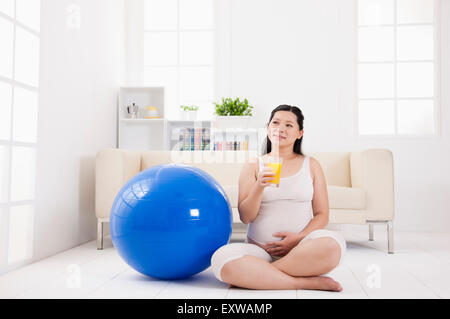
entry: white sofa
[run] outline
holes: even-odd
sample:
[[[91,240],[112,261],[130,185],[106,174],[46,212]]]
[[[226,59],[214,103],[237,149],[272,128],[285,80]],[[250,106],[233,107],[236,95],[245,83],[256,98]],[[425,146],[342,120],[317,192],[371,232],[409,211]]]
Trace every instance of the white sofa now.
[[[373,240],[373,225],[379,223],[387,224],[388,244],[388,252],[393,253],[394,184],[393,173],[393,156],[391,151],[383,149],[370,149],[356,152],[324,152],[307,154],[318,160],[321,164],[327,180],[330,209],[330,224],[369,224],[369,240]],[[152,166],[168,163],[176,163],[190,165],[200,168],[211,175],[222,185],[226,192],[233,211],[234,230],[241,223],[237,209],[238,203],[238,180],[241,169],[246,160],[258,156],[257,151],[197,151],[193,152],[181,151],[131,151],[120,149],[105,149],[97,152],[96,161],[95,211],[98,222],[98,250],[103,248],[103,224],[109,221],[110,210],[116,195],[121,188],[131,177]]]

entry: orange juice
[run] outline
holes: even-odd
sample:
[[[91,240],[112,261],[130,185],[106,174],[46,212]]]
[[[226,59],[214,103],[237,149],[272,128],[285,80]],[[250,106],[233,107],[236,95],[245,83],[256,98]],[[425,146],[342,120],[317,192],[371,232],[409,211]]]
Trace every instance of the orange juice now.
[[[275,174],[274,179],[267,182],[275,184],[274,186],[278,187],[279,185],[280,179],[280,175],[282,163],[267,163],[268,166],[272,168]]]

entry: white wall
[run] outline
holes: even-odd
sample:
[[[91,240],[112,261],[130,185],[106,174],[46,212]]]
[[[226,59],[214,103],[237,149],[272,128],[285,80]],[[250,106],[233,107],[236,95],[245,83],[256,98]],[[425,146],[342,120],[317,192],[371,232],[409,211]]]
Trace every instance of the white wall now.
[[[355,23],[354,0],[317,0],[313,1],[285,0],[232,0],[228,9],[230,13],[229,19],[221,18],[218,22],[219,33],[227,35],[219,40],[220,53],[226,60],[220,60],[217,77],[223,83],[216,89],[219,95],[224,94],[248,98],[256,107],[254,125],[261,127],[268,121],[271,110],[281,104],[299,105],[305,116],[304,152],[323,151],[344,151],[371,148],[389,148],[394,154],[396,193],[396,213],[395,226],[398,230],[448,232],[450,228],[450,160],[450,98],[448,90],[450,83],[450,0],[442,0],[441,13],[442,24],[441,37],[441,137],[435,139],[409,138],[359,138],[354,133],[355,77]]]
[[[96,235],[96,220],[94,212],[94,157],[99,149],[116,146],[116,118],[117,94],[123,72],[123,31],[123,0],[42,0],[42,7],[39,124],[38,129],[36,192],[37,203],[35,213],[33,259],[37,260],[94,239]],[[72,13],[67,12],[68,4],[77,4],[80,9],[80,29],[72,29],[67,23]]]

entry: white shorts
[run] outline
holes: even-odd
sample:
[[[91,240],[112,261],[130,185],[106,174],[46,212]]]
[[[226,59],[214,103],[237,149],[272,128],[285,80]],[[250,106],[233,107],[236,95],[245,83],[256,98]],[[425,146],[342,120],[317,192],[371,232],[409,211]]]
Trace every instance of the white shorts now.
[[[222,269],[225,264],[231,261],[242,257],[248,255],[260,258],[268,262],[272,262],[280,257],[272,256],[262,248],[254,244],[246,243],[232,243],[223,246],[216,250],[211,259],[211,267],[215,276],[218,280],[223,281],[220,274]],[[341,253],[339,263],[336,267],[340,265],[343,259],[346,248],[346,243],[343,235],[337,232],[324,229],[320,229],[311,232],[300,241],[299,244],[307,240],[325,237],[330,237],[336,240],[341,248]]]

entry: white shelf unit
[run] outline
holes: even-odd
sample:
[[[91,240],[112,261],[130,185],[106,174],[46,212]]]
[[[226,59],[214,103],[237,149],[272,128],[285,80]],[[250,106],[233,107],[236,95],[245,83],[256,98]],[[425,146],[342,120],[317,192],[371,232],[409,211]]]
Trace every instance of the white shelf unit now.
[[[169,120],[164,117],[165,113],[165,100],[163,87],[121,87],[119,94],[118,117],[118,139],[117,147],[122,149],[137,150],[170,150],[175,149],[176,145],[179,141],[180,130],[184,128],[208,128],[210,132],[209,141],[209,147],[204,150],[214,150],[214,143],[227,141],[244,141],[248,142],[248,150],[258,150],[258,130],[253,128],[217,128],[215,121]],[[157,108],[161,118],[153,119],[146,119],[144,111],[147,106],[152,106]],[[129,118],[125,107],[134,103],[139,106],[137,118],[133,119]],[[222,146],[222,150],[227,149]]]
[[[121,119],[120,121],[123,123],[154,123],[163,122],[166,120],[164,119]]]
[[[119,94],[118,117],[118,148],[134,150],[161,150],[165,149],[165,142],[166,122],[164,118],[165,110],[164,87],[121,87]],[[145,119],[145,111],[147,106],[152,106],[157,108],[159,113],[160,118],[154,119]],[[129,118],[127,112],[126,107],[134,103],[139,106],[137,118],[133,119]]]

